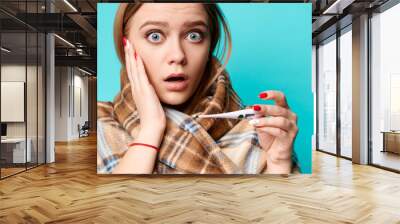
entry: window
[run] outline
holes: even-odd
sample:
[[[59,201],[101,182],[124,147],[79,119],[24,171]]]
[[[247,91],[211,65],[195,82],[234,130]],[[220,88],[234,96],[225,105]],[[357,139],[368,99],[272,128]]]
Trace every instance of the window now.
[[[372,147],[371,160],[372,164],[396,170],[400,170],[400,80],[400,65],[399,61],[400,55],[400,33],[398,27],[400,19],[400,3],[393,7],[379,14],[374,14],[371,20],[371,29],[372,53],[371,57],[372,61],[371,82],[371,97],[370,101],[371,107],[371,133]]]
[[[352,158],[352,36],[351,25],[341,32],[340,41],[340,155],[348,158]]]
[[[331,36],[326,42],[319,45],[318,50],[318,123],[318,149],[324,151],[332,153],[336,153],[336,36]]]

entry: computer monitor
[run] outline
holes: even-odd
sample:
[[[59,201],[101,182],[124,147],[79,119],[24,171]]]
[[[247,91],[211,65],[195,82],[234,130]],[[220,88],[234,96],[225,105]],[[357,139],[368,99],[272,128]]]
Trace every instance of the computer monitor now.
[[[3,136],[7,136],[7,124],[5,123],[1,123],[1,134],[2,138]]]

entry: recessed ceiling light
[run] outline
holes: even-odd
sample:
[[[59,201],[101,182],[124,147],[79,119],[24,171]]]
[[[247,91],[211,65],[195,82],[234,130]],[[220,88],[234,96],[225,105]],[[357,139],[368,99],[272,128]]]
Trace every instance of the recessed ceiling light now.
[[[60,36],[56,34],[53,35],[68,45],[74,48],[75,48],[75,45],[74,45],[65,39]]]
[[[78,10],[69,2],[67,1],[69,0],[64,0],[64,1],[73,11],[78,12]]]
[[[337,0],[327,8],[322,14],[326,15],[327,14],[342,14],[344,9],[354,2],[356,0]]]
[[[7,53],[10,53],[12,51],[4,47],[1,47],[1,51],[3,51]]]
[[[93,75],[89,72],[78,67],[78,71],[79,70],[84,73],[90,76],[91,76]]]

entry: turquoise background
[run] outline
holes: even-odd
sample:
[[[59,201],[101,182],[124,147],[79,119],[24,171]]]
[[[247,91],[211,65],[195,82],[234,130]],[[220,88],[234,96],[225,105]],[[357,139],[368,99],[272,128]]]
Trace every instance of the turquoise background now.
[[[298,124],[299,130],[294,147],[301,173],[312,173],[312,160],[313,108],[313,97],[311,87],[312,82],[311,67],[311,53],[312,47],[311,38],[311,3],[290,3],[282,4],[260,3],[219,3],[232,33],[232,54],[227,69],[231,77],[234,88],[242,99],[245,105],[260,104],[274,104],[259,99],[258,94],[265,90],[279,90],[285,93],[292,111],[298,115]],[[112,101],[119,90],[119,78],[120,64],[114,49],[113,38],[113,21],[118,4],[112,3],[98,3],[98,42],[98,101]]]

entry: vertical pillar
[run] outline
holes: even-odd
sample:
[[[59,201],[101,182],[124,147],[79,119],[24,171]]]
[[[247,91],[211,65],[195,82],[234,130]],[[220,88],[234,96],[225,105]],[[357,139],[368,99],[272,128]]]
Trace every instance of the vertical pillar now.
[[[46,163],[50,163],[55,162],[55,146],[54,142],[55,130],[55,48],[54,35],[51,33],[47,33],[46,36]],[[54,12],[54,7],[51,3],[51,1],[46,1],[46,12]]]
[[[354,163],[361,164],[368,164],[368,88],[368,33],[369,29],[368,24],[368,17],[367,13],[353,19],[352,28],[353,33],[352,36],[352,53],[353,51],[352,60],[352,93],[353,97],[352,104],[352,159]]]

